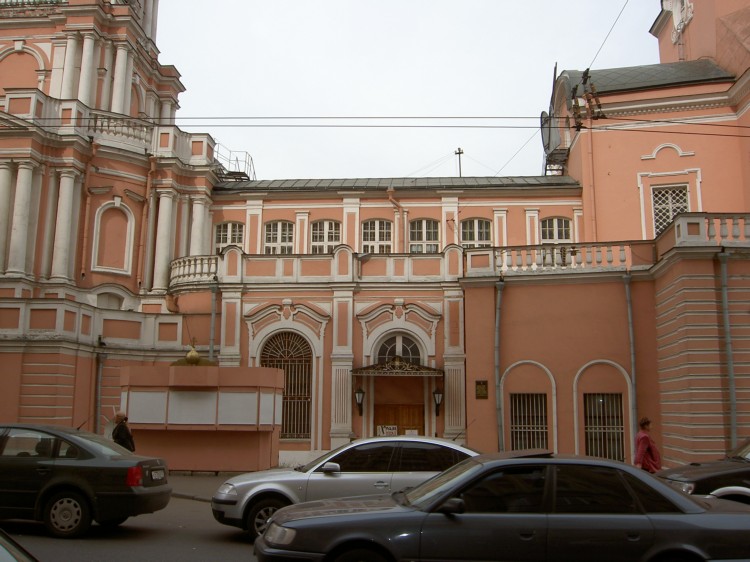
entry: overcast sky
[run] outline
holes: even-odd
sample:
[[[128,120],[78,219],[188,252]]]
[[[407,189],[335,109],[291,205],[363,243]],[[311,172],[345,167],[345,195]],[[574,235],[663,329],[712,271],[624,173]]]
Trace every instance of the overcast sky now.
[[[462,149],[461,176],[541,175],[544,152],[539,133],[539,113],[548,109],[555,69],[596,69],[658,63],[658,44],[648,31],[660,12],[658,0],[160,0],[157,39],[162,64],[176,65],[187,91],[181,95],[177,123],[186,132],[207,132],[226,149],[251,155],[258,179],[459,176],[458,147]],[[385,117],[435,118],[389,120]],[[364,129],[339,125],[370,125]]]

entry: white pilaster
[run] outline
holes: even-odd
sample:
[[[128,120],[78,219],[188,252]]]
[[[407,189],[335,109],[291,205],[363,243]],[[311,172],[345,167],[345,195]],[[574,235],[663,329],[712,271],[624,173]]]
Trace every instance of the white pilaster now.
[[[127,75],[127,70],[129,66],[129,50],[127,44],[121,43],[117,45],[117,50],[115,60],[114,79],[112,97],[111,111],[115,113],[124,114],[125,112],[126,89],[131,85]]]
[[[153,5],[152,9],[151,22],[151,33],[150,35],[152,40],[156,42],[157,31],[158,9],[158,0],[152,0]]]
[[[7,273],[16,274],[25,274],[27,257],[29,230],[29,222],[33,181],[34,164],[30,162],[23,162],[18,165],[11,231]]]
[[[197,198],[192,200],[192,213],[189,256],[203,255],[206,253],[203,244],[206,213],[205,209],[207,201],[204,199]]]
[[[93,108],[92,99],[92,95],[94,83],[95,70],[94,65],[94,60],[95,38],[93,34],[89,33],[84,35],[80,75],[78,89],[78,99],[84,104]]]
[[[61,99],[73,99],[76,95],[75,89],[76,81],[76,64],[78,44],[78,38],[76,34],[72,34],[67,37],[66,49],[63,70],[63,78],[61,94]]]
[[[171,244],[172,217],[174,194],[170,191],[158,191],[159,203],[158,218],[156,238],[156,248],[154,260],[154,275],[153,290],[166,290],[168,287],[169,275],[169,268],[171,257],[169,249]]]
[[[8,235],[11,217],[10,212],[10,207],[12,195],[12,180],[13,170],[10,163],[4,162],[0,164],[0,274],[4,272],[6,267],[6,255],[7,251]]]
[[[72,240],[71,239],[71,228],[74,210],[75,181],[78,174],[74,170],[66,169],[61,172],[54,240],[52,262],[51,279],[65,281],[70,280],[70,261]]]
[[[153,17],[153,12],[154,4],[153,0],[145,0],[145,12],[143,25],[143,29],[145,33],[149,38],[153,39],[152,27]]]

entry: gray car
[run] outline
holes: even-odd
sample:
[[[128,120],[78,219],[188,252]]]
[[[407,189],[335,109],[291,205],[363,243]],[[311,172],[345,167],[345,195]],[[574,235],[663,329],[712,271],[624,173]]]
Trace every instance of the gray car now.
[[[622,463],[587,457],[561,456],[538,452],[514,456],[507,454],[481,455],[462,462],[412,490],[384,495],[308,502],[278,510],[254,547],[259,562],[298,560],[345,562],[439,561],[592,562],[682,562],[750,560],[750,507],[736,502],[710,497],[688,496],[642,470]]]
[[[218,522],[247,530],[255,538],[265,530],[267,520],[276,510],[288,505],[311,500],[389,492],[415,486],[461,461],[479,453],[451,441],[423,437],[397,436],[371,438],[356,440],[330,452],[305,465],[292,469],[272,469],[235,476],[222,484],[212,498],[212,513]]]

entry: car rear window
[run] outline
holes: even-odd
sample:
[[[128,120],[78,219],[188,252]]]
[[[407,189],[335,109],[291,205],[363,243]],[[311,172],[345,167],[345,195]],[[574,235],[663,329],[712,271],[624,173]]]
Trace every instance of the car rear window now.
[[[429,443],[415,443],[403,442],[399,448],[399,452],[394,470],[398,472],[441,472],[469,456],[469,455],[460,451],[442,445]]]

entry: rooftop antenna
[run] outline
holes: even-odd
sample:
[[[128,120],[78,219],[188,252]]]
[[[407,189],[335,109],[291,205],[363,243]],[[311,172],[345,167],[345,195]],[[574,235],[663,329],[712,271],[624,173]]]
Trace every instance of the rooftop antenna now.
[[[455,153],[458,157],[459,173],[459,177],[462,177],[461,159],[461,155],[465,153],[464,152],[460,147],[455,151]]]

